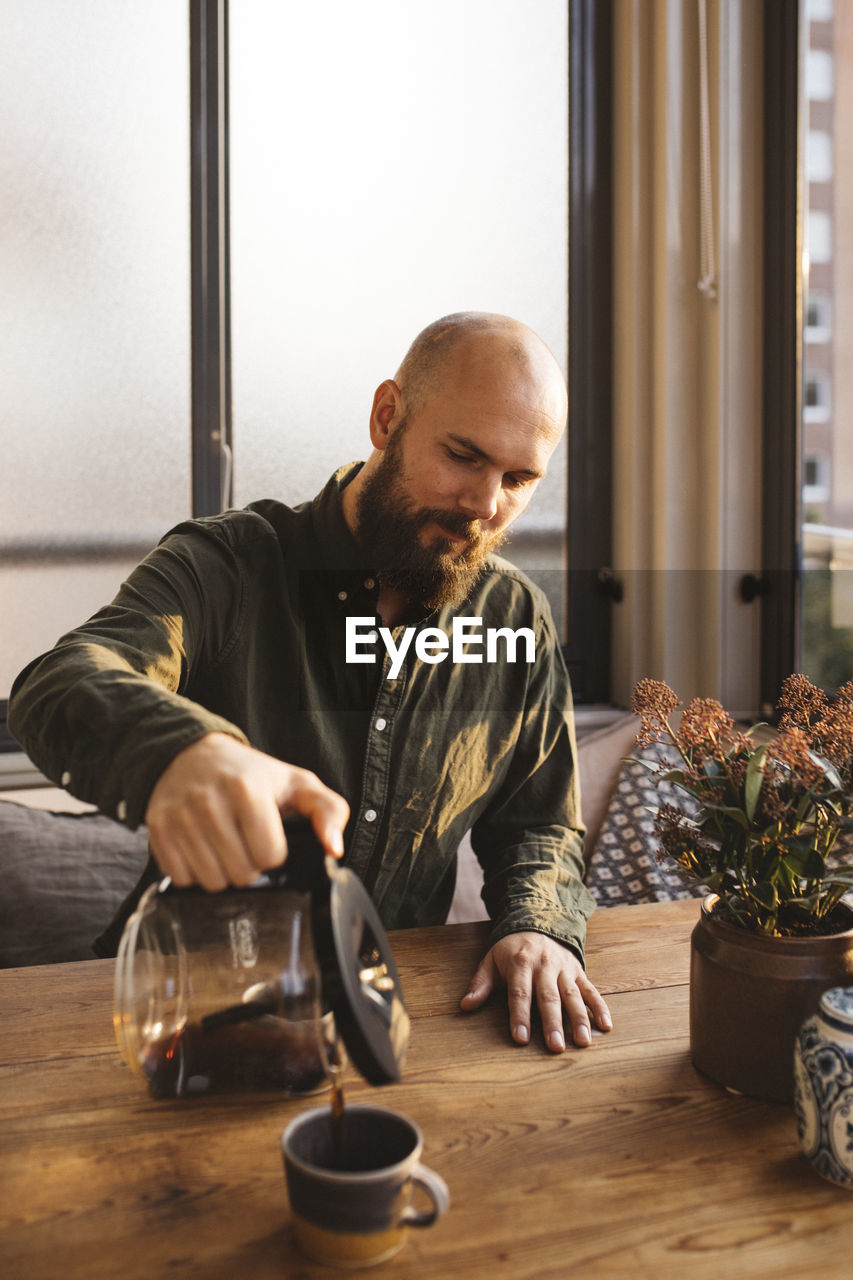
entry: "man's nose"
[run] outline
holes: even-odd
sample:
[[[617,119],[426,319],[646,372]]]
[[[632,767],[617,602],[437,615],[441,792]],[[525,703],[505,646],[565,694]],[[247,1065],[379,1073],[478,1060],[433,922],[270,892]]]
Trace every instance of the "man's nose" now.
[[[485,522],[492,520],[497,515],[501,489],[501,476],[482,475],[471,479],[459,498],[459,508],[472,518]]]

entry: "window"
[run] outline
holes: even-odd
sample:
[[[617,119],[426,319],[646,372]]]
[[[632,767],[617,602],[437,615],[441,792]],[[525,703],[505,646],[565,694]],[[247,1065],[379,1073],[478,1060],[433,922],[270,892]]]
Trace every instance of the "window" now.
[[[818,291],[810,290],[808,296],[806,319],[805,341],[816,343],[827,343],[831,337],[831,303],[829,295]]]
[[[850,5],[810,4],[805,9],[807,42],[805,119],[806,147],[802,163],[802,186],[809,245],[804,284],[808,291],[803,357],[801,583],[800,669],[827,688],[836,686],[853,677],[853,443],[849,426],[853,411],[853,376],[848,355],[853,341],[853,233],[850,226],[853,203],[853,173],[839,122],[848,120],[853,109],[853,47],[849,41]]]
[[[832,138],[828,132],[821,130],[812,130],[807,133],[805,160],[806,178],[808,182],[829,182],[833,175],[833,151]]]
[[[0,143],[4,229],[0,249],[0,294],[5,320],[0,335],[0,418],[4,426],[0,481],[0,699],[4,699],[19,668],[112,595],[126,572],[164,530],[189,513],[189,366],[188,87],[186,9],[167,0],[117,5],[108,0],[64,7],[49,0],[0,0],[0,109],[4,122]]]
[[[292,500],[310,496],[334,466],[365,451],[366,411],[376,381],[392,372],[417,329],[443,312],[468,307],[512,312],[538,329],[565,367],[567,357],[568,35],[566,0],[537,0],[535,23],[527,4],[455,3],[355,6],[344,0],[309,7],[245,0],[230,6],[235,390],[234,495],[238,503],[271,493]],[[136,6],[99,0],[66,11],[53,0],[0,0],[0,102],[6,122],[0,149],[6,176],[0,295],[12,321],[3,332],[0,414],[10,430],[1,474],[0,705],[23,664],[111,596],[126,572],[166,529],[190,513],[191,458],[191,323],[190,148],[205,131],[190,115],[186,7],[162,0]],[[559,452],[510,549],[550,595],[559,627],[563,612],[566,467]],[[394,78],[363,78],[381,50]],[[214,381],[230,383],[231,362],[216,349]],[[193,24],[202,9],[221,16],[225,4],[190,2]],[[194,25],[190,42],[197,55],[202,37]]]
[[[834,89],[834,72],[832,56],[826,50],[809,48],[806,55],[805,78],[805,85],[806,97],[810,100],[817,102],[823,102],[828,101],[832,98]]]
[[[806,377],[804,403],[804,420],[810,422],[822,422],[828,419],[830,412],[830,378],[826,375],[815,373],[811,373]]]
[[[432,0],[428,3],[360,5],[338,0],[312,5],[282,5],[276,0],[244,0],[230,7],[230,67],[235,501],[238,505],[271,494],[296,502],[313,495],[338,465],[365,454],[367,417],[375,386],[394,372],[416,332],[442,314],[465,309],[491,310],[518,316],[542,335],[565,368],[567,343],[568,37],[566,0],[537,0],[534,21],[525,2],[496,6],[489,0]],[[514,530],[507,554],[541,582],[559,622],[563,613],[566,453],[557,452],[530,508]]]
[[[823,504],[830,496],[829,478],[831,471],[831,460],[825,454],[811,454],[804,457],[803,468],[803,499],[806,509],[805,522],[810,522],[809,504]],[[815,512],[815,518],[811,523],[820,523],[819,514]]]
[[[810,208],[807,219],[808,239],[808,253],[810,265],[820,265],[828,263],[832,260],[832,220],[830,214],[822,210]]]

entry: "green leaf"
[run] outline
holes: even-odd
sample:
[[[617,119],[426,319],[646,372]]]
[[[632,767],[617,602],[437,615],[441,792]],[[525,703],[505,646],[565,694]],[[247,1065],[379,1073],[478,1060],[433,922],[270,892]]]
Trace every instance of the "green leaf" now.
[[[824,880],[824,884],[853,885],[853,866],[847,866],[834,869],[825,875]]]
[[[685,776],[683,769],[675,768],[656,774],[654,780],[656,784],[663,782],[668,782],[683,785]]]
[[[811,840],[807,836],[797,835],[793,835],[783,839],[784,847],[803,855],[808,854],[814,847]]]
[[[658,766],[658,762],[644,759],[640,757],[629,756],[621,757],[621,763],[635,763],[644,767],[652,773]]]
[[[739,808],[731,806],[719,805],[704,800],[703,806],[707,811],[721,814],[731,818],[745,830],[749,829],[750,823],[745,813]]]
[[[748,763],[745,781],[745,807],[747,816],[750,822],[753,820],[762,784],[764,780],[764,765],[769,745],[765,745],[758,748]]]
[[[807,821],[813,821],[814,811],[814,798],[811,791],[807,791],[801,799],[797,810],[795,820],[797,824]]]
[[[843,784],[837,770],[830,762],[813,751],[809,751],[809,755],[813,762],[817,764],[822,770],[825,776],[834,790],[843,791]]]
[[[769,910],[775,910],[779,900],[777,891],[775,885],[769,882],[762,882],[749,888],[749,896],[758,902]]]
[[[792,870],[796,875],[810,879],[821,878],[825,873],[825,860],[818,851],[807,845],[803,848],[794,848],[792,840],[783,859],[784,864]]]

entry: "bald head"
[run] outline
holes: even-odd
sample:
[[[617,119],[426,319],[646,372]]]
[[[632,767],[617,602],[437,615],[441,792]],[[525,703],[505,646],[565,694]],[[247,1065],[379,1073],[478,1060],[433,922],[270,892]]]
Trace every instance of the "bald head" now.
[[[454,382],[461,381],[470,385],[493,376],[497,369],[528,382],[532,394],[547,405],[547,413],[560,431],[566,418],[566,390],[561,370],[551,351],[535,332],[517,320],[499,314],[480,312],[461,312],[446,316],[432,323],[415,338],[394,378],[404,397],[406,415],[414,416],[431,400],[445,391]]]
[[[459,313],[437,320],[416,338],[393,379],[386,379],[375,391],[370,417],[371,454],[342,493],[343,513],[381,583],[379,610],[385,620],[399,617],[406,601],[417,600],[431,608],[461,600],[470,583],[515,520],[527,507],[566,426],[567,395],[561,370],[547,346],[526,326],[501,314]]]

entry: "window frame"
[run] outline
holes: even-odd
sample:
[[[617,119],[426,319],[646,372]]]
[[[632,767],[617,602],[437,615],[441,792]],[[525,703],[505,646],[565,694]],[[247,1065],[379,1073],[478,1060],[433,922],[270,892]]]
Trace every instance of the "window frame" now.
[[[612,571],[612,57],[614,12],[612,0],[569,0],[569,179],[568,382],[570,387],[567,509],[568,579],[565,651],[578,703],[611,701],[612,605],[621,595]],[[802,465],[801,446],[803,299],[799,160],[803,120],[800,103],[803,68],[800,0],[764,0],[764,315],[762,456],[761,699],[765,713],[775,700],[781,681],[796,665],[800,622]],[[192,511],[195,516],[213,514],[231,501],[231,390],[228,90],[228,0],[190,0],[191,223],[192,299]],[[6,730],[6,702],[0,699],[0,750],[18,749]]]
[[[621,588],[612,571],[613,301],[612,293],[613,235],[612,202],[613,194],[612,106],[613,10],[611,0],[569,0],[569,178],[568,385],[569,389],[567,528],[568,558],[566,658],[577,703],[606,703],[611,700],[613,603],[621,598]]]
[[[232,495],[232,429],[229,174],[229,128],[228,0],[190,0],[191,276],[191,385],[192,515],[196,517],[215,514],[231,504]]]
[[[570,0],[570,52],[569,511],[569,635],[566,653],[579,701],[611,701],[612,604],[620,599],[620,585],[610,569],[612,506],[612,152],[611,137],[613,0]],[[760,666],[758,684],[762,715],[770,715],[783,679],[796,669],[800,649],[802,565],[802,342],[806,335],[802,266],[803,233],[800,160],[804,129],[801,94],[805,73],[800,0],[763,0],[763,104],[764,108],[763,203],[764,245],[763,263],[761,564],[759,576],[745,575],[741,598],[760,601]]]
[[[797,667],[801,618],[800,591],[802,578],[801,505],[802,428],[800,410],[802,391],[802,326],[803,322],[802,237],[799,158],[802,127],[800,0],[764,0],[764,278],[762,466],[762,563],[760,696],[763,716],[770,716],[784,678]]]

